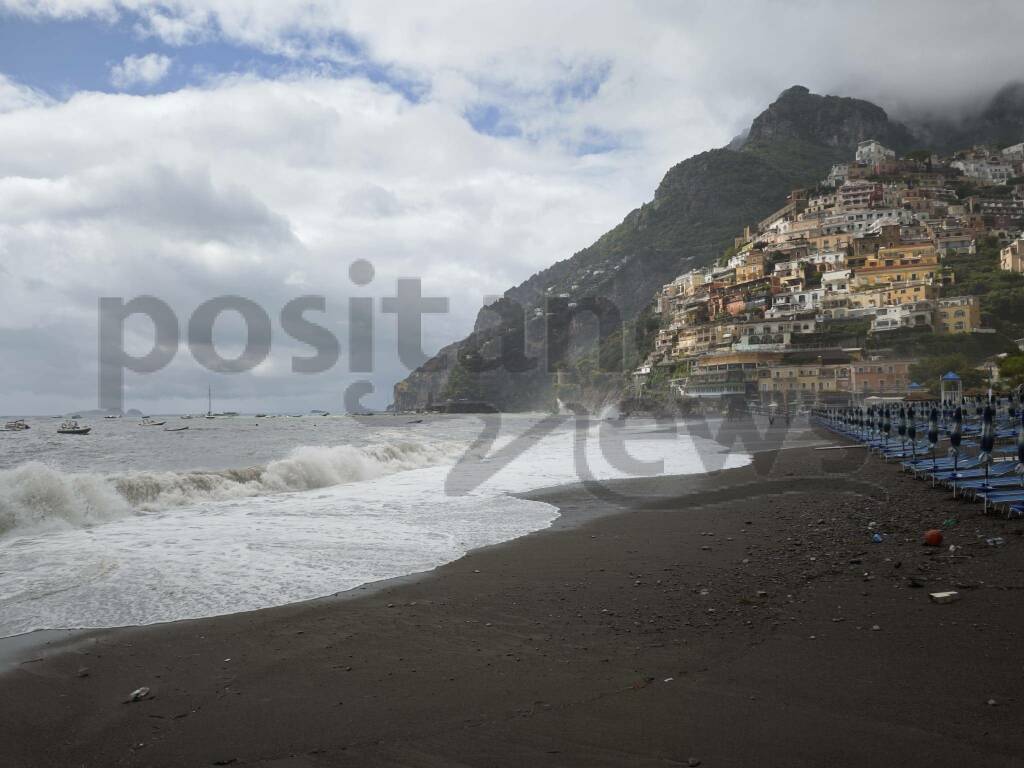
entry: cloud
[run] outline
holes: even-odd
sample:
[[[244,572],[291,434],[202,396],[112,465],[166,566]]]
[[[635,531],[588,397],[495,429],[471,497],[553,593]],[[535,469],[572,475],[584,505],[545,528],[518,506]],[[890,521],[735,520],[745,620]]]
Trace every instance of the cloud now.
[[[427,347],[433,350],[469,331],[481,301],[584,247],[647,198],[667,168],[685,157],[729,141],[784,88],[799,82],[818,92],[868,97],[899,113],[949,112],[984,98],[1009,79],[1024,79],[1018,39],[1024,13],[1021,3],[839,2],[562,2],[392,4],[385,14],[375,1],[259,0],[0,0],[0,9],[34,20],[89,20],[127,31],[159,51],[175,46],[175,74],[188,72],[186,47],[198,42],[226,43],[233,58],[200,60],[208,74],[179,89],[146,97],[85,91],[57,99],[0,76],[0,261],[14,279],[0,280],[0,330],[54,329],[76,349],[95,350],[96,298],[156,293],[173,306],[183,324],[200,301],[229,292],[254,298],[275,319],[283,304],[303,291],[328,295],[327,324],[347,347],[347,297],[390,295],[398,277],[422,276],[425,294],[450,297],[452,312],[423,320]],[[340,391],[351,378],[343,362],[329,377],[292,377],[287,361],[304,347],[283,337],[260,377],[237,377],[216,386],[223,394],[284,400]],[[182,351],[172,366],[158,376],[131,378],[132,398],[153,401],[205,392],[206,374]],[[376,405],[387,402],[390,385],[405,372],[394,356],[394,318],[377,313]],[[95,390],[93,371],[54,377],[42,351],[46,363],[23,389],[56,399]],[[163,81],[172,65],[154,53],[116,64],[118,89],[148,88]],[[372,261],[378,274],[369,287],[352,286],[346,269],[356,257]],[[245,73],[248,55],[274,62],[261,76]],[[241,329],[224,324],[224,344],[239,344]]]
[[[48,96],[38,90],[30,88],[15,82],[0,73],[0,113],[46,106],[52,102]]]
[[[328,392],[336,409],[346,384],[362,377],[347,370],[349,296],[374,297],[377,344],[374,405],[389,403],[391,384],[407,372],[396,356],[395,317],[380,313],[380,297],[393,295],[397,278],[422,277],[424,295],[449,297],[451,313],[424,318],[425,348],[433,351],[470,328],[484,296],[496,294],[592,240],[621,217],[637,190],[615,183],[615,173],[594,184],[593,164],[553,143],[542,147],[479,134],[462,116],[429,101],[415,102],[367,79],[300,75],[278,80],[238,77],[140,99],[127,94],[79,93],[70,99],[0,114],[0,261],[12,276],[0,281],[0,347],[19,333],[32,331],[42,348],[34,364],[30,345],[16,348],[27,375],[11,396],[27,413],[71,397],[80,409],[95,401],[95,366],[78,361],[66,376],[52,376],[54,343],[90,358],[96,348],[97,303],[100,296],[156,295],[174,308],[182,329],[200,303],[220,295],[241,295],[256,301],[274,321],[274,353],[258,377],[236,377],[215,385],[222,397],[263,397],[260,410],[308,397],[308,407],[321,407]],[[282,333],[277,316],[287,302],[308,292],[327,296],[328,313],[309,315],[340,338],[344,359],[323,376],[296,376],[289,371],[291,358],[311,351]],[[210,374],[196,364],[183,346],[171,367],[153,376],[129,376],[129,400],[149,410],[185,406],[174,398],[201,397]],[[226,320],[216,326],[223,353],[241,348],[245,329]],[[350,262],[368,258],[377,270],[370,286],[354,286],[347,273]],[[138,350],[146,350],[145,323],[130,334]],[[30,295],[25,281],[42,278]]]
[[[136,86],[151,87],[165,78],[169,72],[172,64],[172,58],[161,54],[152,53],[141,56],[127,56],[118,64],[112,66],[110,72],[110,83],[120,89],[128,89]]]

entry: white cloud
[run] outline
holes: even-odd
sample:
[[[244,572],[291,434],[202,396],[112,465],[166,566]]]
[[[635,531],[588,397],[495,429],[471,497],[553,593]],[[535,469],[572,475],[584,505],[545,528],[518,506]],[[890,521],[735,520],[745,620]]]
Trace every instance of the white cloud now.
[[[503,140],[478,134],[458,115],[430,101],[416,104],[369,80],[305,76],[278,81],[243,77],[140,99],[122,94],[80,93],[67,101],[0,114],[0,261],[10,273],[0,282],[1,330],[30,332],[34,343],[18,350],[19,371],[0,372],[0,388],[9,404],[78,395],[78,404],[95,398],[96,307],[99,296],[158,295],[174,307],[183,325],[198,304],[217,295],[238,294],[255,299],[274,318],[279,354],[261,373],[258,393],[265,398],[308,395],[317,403],[352,379],[343,362],[325,378],[287,375],[290,354],[309,352],[280,336],[277,315],[288,300],[309,292],[327,295],[329,315],[324,321],[346,345],[347,296],[393,296],[397,277],[423,277],[425,295],[450,297],[451,315],[425,318],[426,347],[434,349],[469,330],[484,296],[498,293],[589,242],[616,222],[639,193],[610,161],[603,169],[557,145]],[[202,394],[204,373],[183,351],[171,370],[130,381],[134,400]],[[389,402],[391,384],[406,372],[395,356],[394,317],[378,313],[377,405]],[[81,349],[73,375],[53,376],[54,355],[31,353],[50,334],[53,348]],[[356,258],[368,258],[376,267],[376,279],[366,288],[352,286],[347,267]],[[237,378],[218,390],[239,393],[257,385]]]
[[[150,87],[164,79],[169,72],[172,64],[172,58],[161,54],[150,53],[142,56],[126,56],[123,61],[112,66],[110,72],[110,78],[111,84],[120,89],[126,89],[138,86]]]
[[[94,18],[133,26],[141,36],[176,46],[214,39],[292,58],[300,71],[275,80],[228,75],[194,87],[141,99],[124,94],[79,93],[62,102],[0,77],[0,262],[7,271],[0,283],[0,331],[35,329],[16,359],[30,361],[45,329],[62,340],[52,348],[93,351],[96,297],[158,292],[186,316],[202,300],[225,292],[252,296],[274,313],[300,290],[328,294],[331,326],[344,340],[346,295],[387,295],[399,276],[423,276],[426,294],[451,296],[452,315],[424,320],[432,348],[466,333],[483,296],[497,293],[588,244],[646,198],[669,165],[704,149],[724,144],[785,87],[801,82],[816,91],[861,96],[912,109],[947,109],[1024,76],[1018,41],[1024,6],[1017,2],[970,4],[910,2],[637,2],[393,3],[384,13],[378,0],[339,3],[308,0],[0,0],[0,9],[38,19]],[[94,373],[83,363],[81,376],[53,376],[53,354],[41,354],[36,376],[0,373],[0,389],[15,402],[32,391],[93,392]],[[171,373],[132,383],[137,398],[206,389],[188,377],[197,367],[182,356]],[[282,377],[280,360],[268,365],[258,385],[278,394],[343,389],[344,373],[329,382]],[[118,63],[118,88],[152,84],[166,76],[171,61]],[[464,117],[479,110],[518,135],[500,140],[474,131]],[[350,285],[347,264],[360,257],[373,261],[378,276],[366,290]],[[403,369],[382,351],[375,380],[382,394]],[[373,72],[375,78],[318,76],[323,60]],[[413,82],[420,98],[412,103],[385,83]],[[607,152],[580,155],[581,144],[606,143]],[[380,335],[392,334],[393,318],[377,315]],[[906,32],[921,28],[927,18],[927,40]]]
[[[0,113],[45,106],[53,102],[50,97],[39,91],[19,84],[0,74]]]

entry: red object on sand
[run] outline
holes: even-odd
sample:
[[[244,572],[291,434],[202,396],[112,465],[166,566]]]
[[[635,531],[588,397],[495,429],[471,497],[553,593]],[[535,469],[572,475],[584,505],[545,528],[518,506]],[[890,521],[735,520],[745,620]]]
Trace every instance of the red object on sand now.
[[[943,533],[937,529],[930,529],[924,533],[924,544],[930,546],[940,546],[943,541]]]

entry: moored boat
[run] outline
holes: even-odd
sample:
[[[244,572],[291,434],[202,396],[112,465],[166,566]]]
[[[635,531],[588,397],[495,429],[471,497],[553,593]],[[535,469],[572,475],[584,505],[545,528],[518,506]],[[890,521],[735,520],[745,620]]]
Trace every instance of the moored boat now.
[[[24,420],[21,419],[7,422],[4,427],[4,431],[22,431],[30,429],[29,425]]]
[[[79,435],[88,435],[92,431],[90,427],[82,427],[77,420],[71,419],[63,422],[60,426],[57,431],[60,434]]]

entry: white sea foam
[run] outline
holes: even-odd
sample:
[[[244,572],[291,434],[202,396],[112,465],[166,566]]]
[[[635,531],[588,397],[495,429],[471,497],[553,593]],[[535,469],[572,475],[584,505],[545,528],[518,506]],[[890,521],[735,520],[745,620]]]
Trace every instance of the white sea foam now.
[[[457,443],[442,442],[434,443],[398,442],[365,446],[308,446],[296,448],[285,458],[260,467],[212,472],[136,472],[123,474],[69,473],[53,469],[39,462],[31,462],[10,470],[0,471],[0,534],[64,529],[70,527],[87,527],[145,512],[159,511],[210,501],[220,501],[323,488],[341,484],[375,479],[389,474],[453,461],[461,449]]]
[[[173,473],[135,473],[132,492],[114,490],[110,477],[48,474],[44,467],[22,467],[4,475],[4,499],[16,499],[27,524],[59,516],[63,527],[39,532],[21,527],[0,539],[0,636],[44,628],[95,627],[150,623],[255,609],[326,595],[373,581],[426,570],[458,558],[470,549],[502,542],[551,525],[558,511],[546,504],[518,499],[509,494],[585,479],[600,480],[628,476],[690,473],[741,465],[750,459],[744,454],[722,455],[716,443],[699,453],[693,439],[657,428],[624,428],[608,422],[581,430],[569,423],[550,431],[521,429],[454,461],[469,439],[434,443],[424,433],[419,448],[394,440],[358,449],[304,448],[253,472],[200,473],[202,482]],[[146,474],[152,490],[141,491],[139,474]]]

